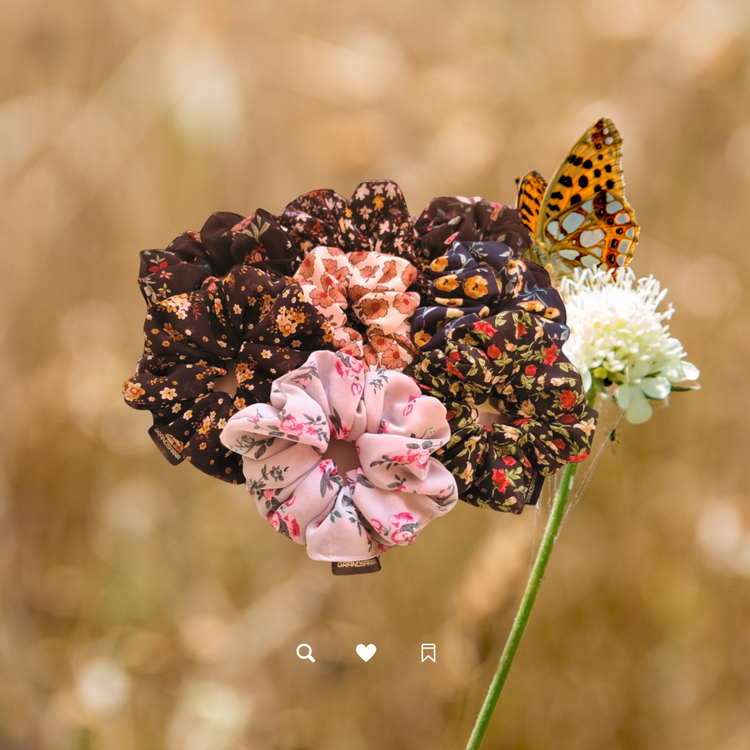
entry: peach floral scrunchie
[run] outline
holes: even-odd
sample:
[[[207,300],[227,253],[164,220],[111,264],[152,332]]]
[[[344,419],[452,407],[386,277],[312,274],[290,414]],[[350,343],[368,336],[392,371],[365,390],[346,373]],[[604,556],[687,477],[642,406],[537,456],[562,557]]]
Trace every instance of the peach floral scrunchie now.
[[[436,398],[424,396],[415,381],[403,374],[386,370],[366,371],[362,362],[340,352],[314,352],[304,366],[277,379],[273,384],[270,404],[256,404],[239,411],[228,422],[220,437],[224,445],[243,456],[246,483],[260,514],[282,534],[307,547],[309,558],[335,562],[369,560],[394,546],[410,544],[429,521],[448,512],[458,500],[455,478],[432,454],[451,438],[445,408]],[[333,460],[323,458],[332,439],[354,443],[362,466],[341,477]]]
[[[369,368],[402,369],[411,362],[418,351],[411,338],[409,321],[421,301],[418,293],[405,291],[417,278],[417,270],[407,260],[373,251],[354,252],[347,255],[340,248],[320,246],[309,252],[294,277],[299,283],[306,297],[331,324],[339,350],[364,361]],[[357,329],[358,324],[365,327],[365,338]]]

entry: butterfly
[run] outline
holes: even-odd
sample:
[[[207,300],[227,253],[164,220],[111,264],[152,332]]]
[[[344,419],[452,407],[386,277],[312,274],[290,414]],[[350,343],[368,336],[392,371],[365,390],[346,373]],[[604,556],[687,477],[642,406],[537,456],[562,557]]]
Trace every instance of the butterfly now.
[[[533,242],[528,252],[533,261],[546,268],[555,284],[563,277],[572,276],[576,268],[596,269],[601,267],[607,270],[624,267],[630,262],[640,229],[625,196],[622,169],[622,139],[615,125],[607,118],[601,118],[585,132],[559,167],[549,185],[537,171],[530,171],[520,183],[517,202],[522,222],[533,233]]]

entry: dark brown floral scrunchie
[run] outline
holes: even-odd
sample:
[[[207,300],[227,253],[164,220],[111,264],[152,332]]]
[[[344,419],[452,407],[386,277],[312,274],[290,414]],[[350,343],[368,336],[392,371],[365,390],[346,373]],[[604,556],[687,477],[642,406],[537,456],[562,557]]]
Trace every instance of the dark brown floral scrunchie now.
[[[446,329],[439,346],[426,351],[404,371],[420,383],[424,393],[441,399],[448,409],[451,439],[436,455],[452,472],[456,478],[461,499],[473,505],[520,513],[525,504],[535,504],[544,478],[569,462],[583,461],[588,455],[596,421],[596,413],[588,405],[578,372],[560,351],[568,328],[538,316],[542,303],[533,299],[517,299],[515,307],[483,320],[472,314],[464,316],[455,326]],[[481,425],[477,407],[492,398],[499,414],[492,427]]]
[[[335,348],[332,328],[307,300],[298,283],[279,273],[291,269],[297,259],[285,233],[272,216],[260,211],[245,220],[233,214],[214,214],[201,232],[182,235],[165,251],[142,252],[140,284],[149,305],[144,329],[145,349],[134,376],[123,384],[125,401],[134,408],[150,410],[155,420],[150,434],[161,451],[173,465],[186,459],[211,476],[233,483],[243,483],[242,459],[222,445],[218,438],[230,415],[252,403],[268,401],[272,380],[303,365],[312,351]],[[228,372],[233,365],[237,383],[236,396],[215,389],[215,380]]]
[[[284,276],[293,274],[299,264],[299,251],[293,247],[286,232],[275,217],[261,209],[250,217],[224,212],[216,212],[206,222],[200,232],[188,231],[179,236],[164,250],[142,251],[138,282],[147,303],[162,300],[175,295],[197,290],[208,279],[221,277],[236,265],[246,264],[270,273]]]

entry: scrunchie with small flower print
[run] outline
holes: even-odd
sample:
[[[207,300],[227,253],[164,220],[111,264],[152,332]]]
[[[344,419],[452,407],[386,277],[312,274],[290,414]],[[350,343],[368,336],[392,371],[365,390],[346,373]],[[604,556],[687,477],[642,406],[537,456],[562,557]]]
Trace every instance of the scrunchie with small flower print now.
[[[214,213],[205,223],[200,232],[188,231],[173,240],[165,250],[141,251],[138,283],[148,304],[173,296],[198,290],[211,279],[217,280],[236,265],[248,265],[275,275],[291,275],[299,265],[300,255],[275,217],[261,209],[249,217],[225,212]]]
[[[560,351],[567,336],[567,327],[534,314],[534,300],[519,300],[516,307],[483,320],[473,315],[464,316],[455,326],[448,329],[438,347],[426,351],[404,371],[418,381],[424,393],[441,399],[446,406],[452,435],[450,440],[436,455],[456,476],[461,499],[473,505],[520,513],[526,503],[536,503],[543,478],[570,462],[581,461],[588,457],[597,414],[588,405],[578,372]],[[491,398],[496,399],[497,419],[490,427],[481,424],[477,407]]]
[[[126,402],[132,407],[151,411],[155,421],[150,433],[157,446],[173,465],[186,459],[210,476],[234,483],[242,483],[242,459],[221,444],[218,435],[232,414],[250,403],[268,400],[273,379],[302,365],[313,351],[335,348],[331,326],[305,298],[298,283],[267,268],[289,271],[297,258],[285,232],[272,216],[260,211],[245,220],[232,214],[214,214],[201,232],[182,235],[165,251],[147,251],[142,254],[140,284],[148,304],[145,327],[145,350],[134,375],[122,386]],[[238,387],[234,396],[215,388],[215,380],[233,368]]]
[[[303,254],[319,246],[340,248],[345,253],[371,251],[400,256],[413,263],[415,235],[414,220],[410,217],[402,191],[395,182],[388,180],[373,180],[360,183],[351,199],[347,200],[332,190],[319,190],[310,192],[301,196],[288,205],[279,217],[279,222],[286,229],[293,244]]]
[[[520,212],[515,208],[478,197],[468,198],[456,196],[434,198],[415,221],[414,230],[416,235],[415,250],[419,267],[426,270],[435,259],[443,256],[456,243],[491,241],[501,242],[509,248],[513,258],[520,258],[531,244],[532,236],[528,229],[522,224]]]
[[[368,368],[403,369],[418,351],[411,338],[409,321],[421,298],[417,293],[406,291],[418,276],[415,267],[405,259],[371,251],[346,254],[337,248],[317,247],[309,252],[295,275],[308,299],[331,324],[339,350],[364,361]],[[364,336],[358,329],[364,328]]]
[[[519,254],[503,243],[494,241],[480,242],[455,242],[445,254],[434,259],[427,268],[426,274],[430,281],[419,308],[412,319],[412,332],[415,344],[425,346],[434,336],[433,348],[443,340],[445,331],[466,315],[473,314],[483,318],[514,306],[519,298],[537,300],[544,308],[539,312],[549,319],[558,319],[564,316],[560,296],[551,288],[548,274],[535,263],[521,258]]]
[[[247,486],[259,512],[278,532],[304,546],[312,559],[337,562],[370,560],[393,546],[411,544],[428,522],[447,513],[457,502],[455,477],[431,455],[451,437],[444,408],[438,399],[424,396],[415,382],[401,373],[387,370],[367,371],[361,361],[343,353],[315,352],[304,366],[275,380],[269,404],[252,405],[234,414],[220,436],[224,445],[242,455]],[[332,439],[354,443],[361,465],[341,477],[334,462],[324,457]]]

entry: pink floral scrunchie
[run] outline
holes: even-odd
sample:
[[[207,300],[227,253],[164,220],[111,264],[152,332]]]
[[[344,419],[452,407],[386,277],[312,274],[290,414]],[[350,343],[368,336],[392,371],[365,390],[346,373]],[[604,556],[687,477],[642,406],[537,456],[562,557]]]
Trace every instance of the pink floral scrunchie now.
[[[420,302],[420,295],[406,290],[416,280],[417,272],[413,265],[403,258],[386,255],[378,252],[357,252],[346,254],[336,247],[317,247],[309,252],[294,277],[299,283],[306,297],[331,324],[339,350],[364,361],[369,368],[402,369],[411,362],[417,351],[410,335],[410,319]],[[354,327],[359,324],[365,327],[365,337]]]
[[[423,396],[414,380],[400,373],[384,370],[367,372],[362,362],[346,354],[322,351],[313,353],[304,366],[277,379],[273,384],[270,404],[257,404],[239,411],[228,422],[220,437],[224,445],[243,456],[246,483],[260,514],[282,534],[307,547],[309,558],[336,562],[369,560],[393,546],[410,544],[428,522],[452,509],[458,499],[455,478],[432,454],[451,438],[445,408],[436,398]],[[354,443],[362,466],[340,477],[334,462],[323,458],[332,439]]]

